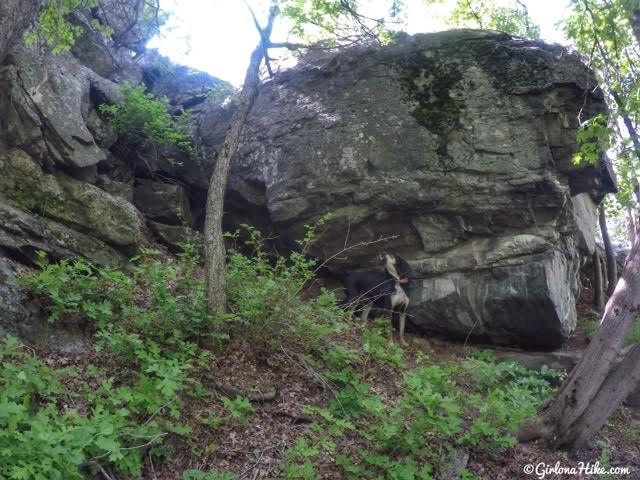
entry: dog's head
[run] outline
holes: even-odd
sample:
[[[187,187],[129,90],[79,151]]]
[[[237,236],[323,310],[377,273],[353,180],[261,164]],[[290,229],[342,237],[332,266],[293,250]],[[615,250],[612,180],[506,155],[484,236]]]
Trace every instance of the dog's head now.
[[[388,253],[381,249],[378,254],[378,261],[384,265],[387,272],[401,284],[408,284],[410,281],[411,273],[411,269],[408,263],[398,255]]]

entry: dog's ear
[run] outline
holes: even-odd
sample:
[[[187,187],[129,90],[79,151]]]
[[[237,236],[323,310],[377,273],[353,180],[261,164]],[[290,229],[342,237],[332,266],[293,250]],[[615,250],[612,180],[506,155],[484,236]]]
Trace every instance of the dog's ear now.
[[[378,263],[385,263],[386,259],[386,253],[383,248],[379,247],[376,259],[377,258]]]

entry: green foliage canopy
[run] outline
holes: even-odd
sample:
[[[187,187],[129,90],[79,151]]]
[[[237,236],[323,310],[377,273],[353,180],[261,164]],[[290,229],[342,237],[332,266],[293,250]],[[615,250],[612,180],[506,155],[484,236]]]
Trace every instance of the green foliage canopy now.
[[[516,0],[510,5],[506,6],[499,3],[495,0],[457,0],[456,5],[449,19],[450,24],[461,27],[471,27],[496,30],[515,35],[531,38],[539,38],[540,32],[539,26],[529,21],[527,7],[520,1]],[[426,0],[430,3],[435,3],[432,1]]]
[[[640,87],[638,47],[637,42],[634,38],[631,21],[634,9],[638,6],[637,2],[629,0],[571,0],[572,14],[563,25],[566,36],[574,42],[578,51],[585,55],[588,62],[595,70],[609,107],[609,116],[608,123],[604,124],[602,119],[595,119],[585,123],[578,139],[583,149],[575,159],[593,163],[599,159],[595,146],[600,146],[600,153],[611,151],[618,176],[618,186],[617,205],[630,208],[637,208],[633,196],[638,184],[637,172],[640,167],[640,146],[637,142],[638,113],[640,112]]]
[[[99,0],[63,0],[57,1],[49,0],[39,14],[36,28],[26,31],[25,40],[28,45],[33,44],[39,41],[48,46],[55,55],[70,50],[83,31],[83,27],[69,21],[68,15],[80,9],[96,8],[99,4]],[[113,33],[112,29],[96,20],[92,20],[91,26],[108,37]]]

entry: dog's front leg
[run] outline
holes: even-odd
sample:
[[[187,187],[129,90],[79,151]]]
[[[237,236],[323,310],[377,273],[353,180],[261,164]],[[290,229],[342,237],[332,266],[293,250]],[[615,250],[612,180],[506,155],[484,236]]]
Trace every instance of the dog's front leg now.
[[[407,347],[409,346],[405,339],[404,340],[404,335],[406,319],[406,310],[404,310],[400,313],[399,318],[399,342],[402,347]]]
[[[368,320],[369,315],[372,308],[372,303],[367,303],[363,308],[361,314],[361,322],[366,323]]]

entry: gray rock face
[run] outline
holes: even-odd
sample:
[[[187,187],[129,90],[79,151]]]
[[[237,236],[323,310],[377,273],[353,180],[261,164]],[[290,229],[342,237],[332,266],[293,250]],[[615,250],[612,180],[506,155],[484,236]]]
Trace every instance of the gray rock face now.
[[[3,0],[0,4],[0,62],[2,62],[12,45],[20,40],[21,36],[28,26],[37,16],[39,10],[45,2],[42,0],[33,0],[29,1],[19,0]]]
[[[84,258],[97,264],[115,266],[124,264],[130,258],[110,246],[95,238],[75,230],[60,223],[11,205],[0,194],[0,248],[7,251],[11,252],[13,257],[19,258],[26,263],[34,263],[37,251],[44,250],[52,260],[77,257]]]
[[[134,188],[134,203],[149,219],[171,225],[186,225],[190,226],[192,223],[191,213],[188,196],[184,188],[179,185],[146,180],[139,180],[140,184]]]
[[[583,231],[602,195],[615,188],[606,166],[574,166],[570,159],[576,150],[577,113],[586,98],[583,114],[587,117],[606,111],[592,74],[577,57],[562,48],[490,32],[456,31],[405,38],[386,48],[360,48],[333,55],[316,54],[263,86],[244,132],[242,146],[232,166],[228,197],[247,210],[265,208],[272,226],[286,246],[302,236],[304,225],[331,211],[334,219],[318,240],[313,253],[325,259],[347,246],[393,236],[383,246],[407,259],[415,270],[410,311],[412,322],[422,330],[548,347],[559,344],[576,325],[575,299],[580,256],[592,247]],[[219,109],[212,108],[199,119],[199,148],[205,158],[213,158],[218,145]],[[332,269],[372,268],[376,244],[350,250],[328,266]]]
[[[13,49],[5,65],[0,68],[0,109],[7,124],[6,141],[9,147],[20,147],[26,150],[33,156],[50,165],[53,163],[72,168],[81,168],[94,165],[106,158],[106,152],[97,146],[85,120],[89,116],[91,78],[97,75],[79,63],[72,55],[65,53],[55,57],[39,53],[37,49],[20,45]]]
[[[203,242],[202,234],[187,226],[173,225],[168,225],[150,221],[149,224],[151,228],[158,238],[165,244],[172,248],[173,251],[181,251],[180,244],[191,244],[201,246]]]
[[[19,286],[14,284],[17,277],[16,271],[8,260],[0,256],[0,339],[7,335],[17,336],[24,341],[49,349],[54,349],[60,352],[76,353],[85,351],[89,349],[89,343],[86,337],[77,330],[57,328],[50,324],[42,311],[30,303],[28,296]]]
[[[0,156],[0,189],[5,197],[18,206],[82,231],[117,247],[131,247],[132,251],[142,240],[142,223],[138,212],[131,204],[121,198],[112,196],[100,188],[61,174],[55,175],[45,174],[40,167],[31,157],[21,150],[13,150],[4,156]]]
[[[582,355],[583,351],[573,352],[565,352],[561,351],[545,352],[510,350],[494,350],[495,358],[499,361],[512,361],[521,364],[531,370],[540,370],[544,367],[569,373],[573,369],[580,359]]]
[[[572,206],[571,210],[574,218],[577,229],[579,246],[581,250],[589,254],[593,254],[596,248],[596,239],[595,235],[599,228],[598,223],[597,205],[593,201],[587,193],[582,193],[571,197]]]

